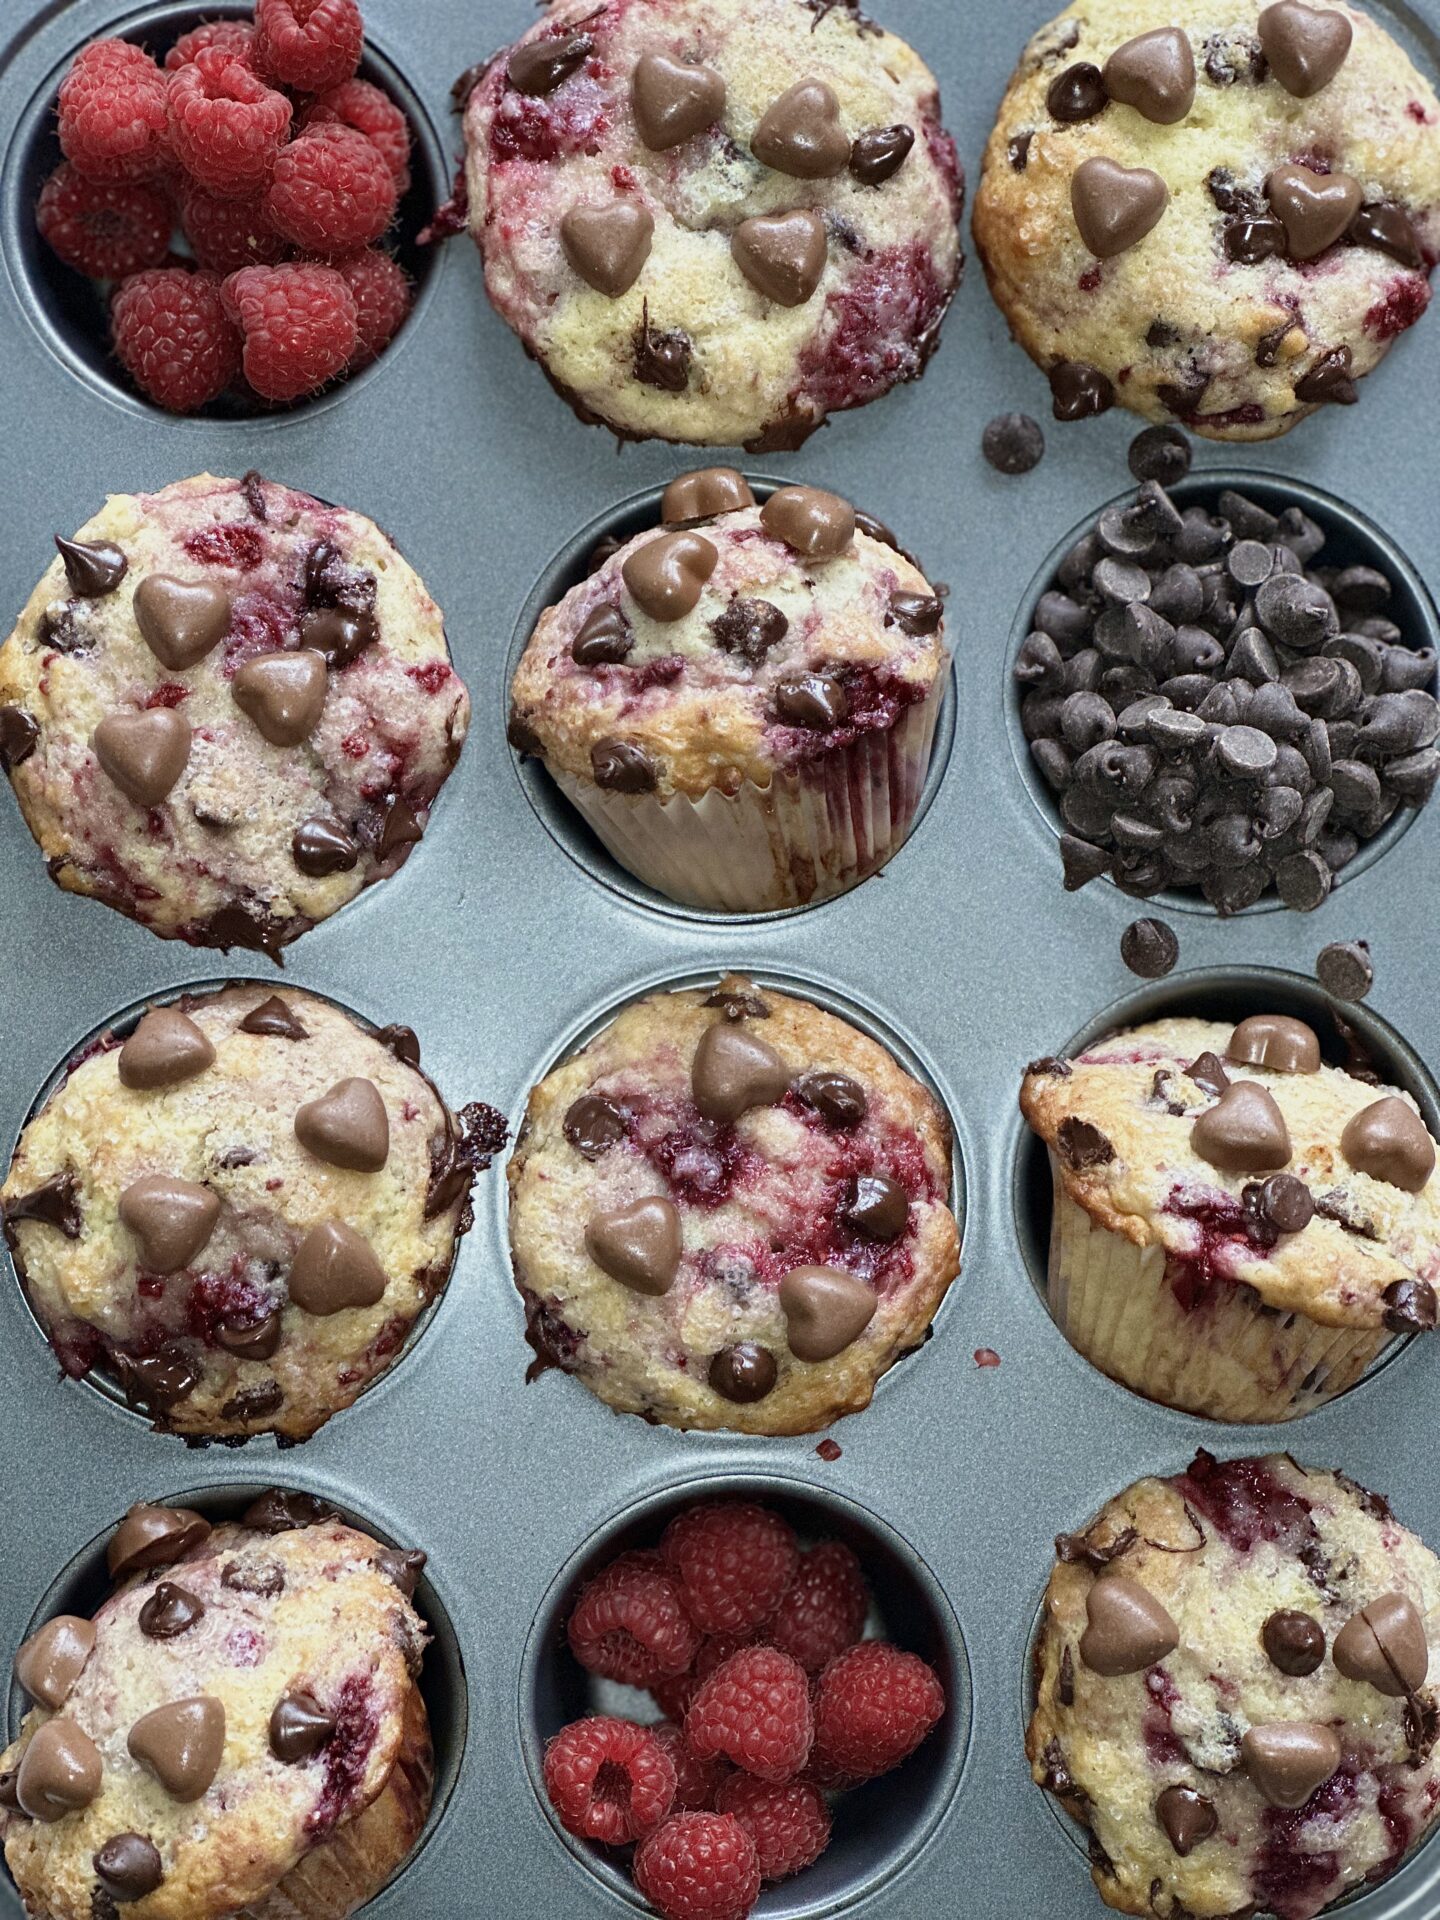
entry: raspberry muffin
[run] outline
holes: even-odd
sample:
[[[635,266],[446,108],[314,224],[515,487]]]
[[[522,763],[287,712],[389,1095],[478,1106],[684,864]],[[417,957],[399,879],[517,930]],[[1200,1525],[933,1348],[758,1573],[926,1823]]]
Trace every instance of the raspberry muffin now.
[[[513,1264],[537,1360],[530,1377],[552,1365],[576,1376],[613,1408],[673,1427],[775,1434],[809,1433],[869,1404],[878,1377],[922,1342],[959,1266],[959,1233],[949,1206],[952,1140],[939,1104],[877,1044],[820,1008],[729,975],[716,988],[656,993],[638,1001],[534,1089],[509,1171]]]
[[[759,506],[741,474],[717,467],[679,477],[664,492],[661,529],[633,537],[541,617],[511,684],[510,738],[519,751],[538,755],[561,790],[622,866],[673,901],[725,912],[806,906],[845,891],[888,862],[911,830],[928,768],[948,664],[942,599],[886,529],[833,494],[802,486],[783,486]]]
[[[332,1003],[290,988],[280,996],[248,982],[150,1009],[126,1037],[111,1031],[84,1050],[22,1134],[0,1196],[6,1235],[24,1291],[69,1377],[105,1373],[164,1431],[235,1444],[260,1431],[303,1441],[392,1364],[419,1315],[446,1285],[458,1239],[471,1225],[470,1186],[506,1135],[495,1109],[472,1105],[453,1115],[419,1067],[419,1046],[408,1027],[369,1031]]]
[[[994,295],[1019,341],[1049,376],[1058,419],[1080,419],[1117,403],[1213,439],[1255,441],[1276,437],[1321,405],[1354,403],[1358,381],[1425,312],[1440,241],[1440,101],[1399,46],[1359,7],[1245,0],[1219,15],[1207,0],[1115,0],[1101,10],[1079,0],[1029,42],[989,140],[975,212],[975,237]]]
[[[1151,1920],[1228,1920],[1263,1911],[1286,1920],[1308,1920],[1347,1891],[1386,1878],[1433,1825],[1440,1802],[1436,1678],[1440,1673],[1440,1568],[1432,1551],[1397,1522],[1385,1500],[1335,1472],[1300,1468],[1288,1454],[1220,1462],[1202,1450],[1183,1475],[1143,1479],[1109,1502],[1084,1533],[1059,1536],[1036,1649],[1036,1697],[1026,1745],[1035,1778],[1089,1834],[1094,1882],[1108,1907]]]
[[[863,17],[853,4],[810,5],[794,0],[631,0],[597,9],[586,0],[553,0],[542,19],[480,71],[467,98],[463,217],[481,250],[489,299],[580,416],[629,437],[771,449],[797,447],[831,412],[863,404],[923,371],[960,275],[961,172],[932,74],[909,47]]]
[[[277,949],[404,864],[459,753],[468,724],[469,696],[450,665],[441,615],[419,578],[371,520],[250,474],[238,482],[201,475],[148,495],[117,495],[60,550],[0,652],[0,752],[27,821],[61,886],[102,900],[162,935],[203,946]]]
[[[111,1540],[107,1558],[116,1589],[91,1620],[67,1615],[47,1622],[19,1649],[14,1677],[35,1703],[0,1765],[0,1835],[27,1914],[47,1920],[201,1920],[341,1920],[376,1894],[418,1840],[430,1806],[434,1769],[430,1730],[417,1682],[427,1633],[410,1600],[426,1556],[379,1546],[306,1495],[270,1494],[235,1523],[214,1526],[190,1509],[133,1507]]]
[[[1325,1063],[1314,1031],[1287,1015],[1255,1015],[1234,1026],[1188,1018],[1166,1019],[1100,1040],[1072,1061],[1043,1059],[1028,1069],[1020,1099],[1025,1118],[1050,1150],[1054,1189],[1048,1284],[1051,1311],[1073,1346],[1110,1376],[1157,1401],[1220,1420],[1286,1420],[1330,1400],[1354,1383],[1394,1334],[1434,1329],[1440,1256],[1440,1194],[1434,1141],[1409,1097]]]

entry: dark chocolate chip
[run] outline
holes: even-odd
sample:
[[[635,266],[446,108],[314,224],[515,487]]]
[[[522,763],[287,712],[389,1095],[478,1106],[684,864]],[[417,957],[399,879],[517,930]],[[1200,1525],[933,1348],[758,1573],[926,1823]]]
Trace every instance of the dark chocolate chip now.
[[[271,1380],[240,1389],[222,1404],[220,1412],[223,1419],[241,1424],[251,1423],[268,1418],[278,1411],[284,1403],[284,1392],[278,1380]]]
[[[1009,412],[991,418],[982,435],[982,452],[988,463],[999,472],[1009,475],[1020,475],[1033,470],[1043,457],[1045,449],[1043,432],[1038,422],[1024,412]]]
[[[591,749],[592,773],[597,786],[604,790],[628,794],[640,794],[654,791],[658,784],[659,774],[656,764],[645,750],[634,743],[617,740],[597,742]]]
[[[1278,1670],[1290,1677],[1305,1677],[1318,1670],[1324,1659],[1326,1648],[1326,1635],[1320,1622],[1308,1614],[1292,1609],[1280,1609],[1271,1613],[1263,1624],[1261,1638],[1267,1657]]]
[[[1413,271],[1424,271],[1425,261],[1412,222],[1404,209],[1392,203],[1381,202],[1360,206],[1348,228],[1349,238],[1357,244],[1378,249]]]
[[[1291,1234],[1300,1232],[1310,1223],[1315,1211],[1313,1199],[1307,1186],[1295,1176],[1281,1173],[1272,1176],[1258,1187],[1257,1204],[1260,1215],[1280,1233]]]
[[[1437,1322],[1437,1299],[1434,1287],[1427,1281],[1417,1278],[1406,1278],[1387,1286],[1383,1296],[1386,1303],[1385,1325],[1393,1331],[1402,1333],[1434,1329]]]
[[[1109,99],[1100,68],[1091,63],[1079,62],[1065,69],[1053,79],[1047,91],[1046,104],[1052,117],[1063,124],[1076,124],[1092,119],[1104,111]]]
[[[845,1224],[865,1238],[884,1243],[894,1242],[904,1233],[909,1217],[909,1200],[905,1189],[896,1181],[884,1174],[857,1175],[849,1184],[841,1208],[841,1218]]]
[[[318,878],[352,870],[360,859],[360,845],[353,835],[337,822],[317,815],[302,822],[292,836],[292,857],[297,868],[309,877]]]
[[[1363,1001],[1373,984],[1374,970],[1367,941],[1358,941],[1329,943],[1318,955],[1316,965],[1317,978],[1325,991],[1336,998],[1351,1002]]]
[[[269,1360],[278,1349],[282,1334],[282,1312],[276,1308],[257,1321],[222,1318],[217,1324],[215,1338],[221,1348],[241,1359],[257,1361]]]
[[[1057,1132],[1057,1148],[1062,1159],[1074,1170],[1082,1170],[1111,1162],[1115,1157],[1114,1147],[1107,1137],[1092,1123],[1072,1115],[1062,1121]]]
[[[1190,443],[1185,434],[1177,427],[1156,425],[1145,428],[1131,442],[1128,455],[1129,468],[1136,479],[1142,482],[1153,481],[1164,487],[1174,486],[1189,472],[1192,459]]]
[[[188,1631],[204,1617],[205,1609],[199,1599],[187,1589],[174,1582],[163,1581],[154,1588],[139,1610],[138,1623],[141,1632],[149,1638],[160,1640],[174,1639]]]
[[[301,645],[322,655],[332,670],[343,670],[378,640],[379,628],[373,613],[326,606],[311,609],[303,615],[300,626]]]
[[[937,632],[942,624],[945,603],[937,596],[898,590],[890,596],[888,616],[909,637],[927,637]]]
[[[93,1855],[92,1867],[105,1892],[115,1903],[126,1904],[142,1899],[161,1885],[164,1879],[162,1859],[158,1849],[148,1837],[135,1832],[125,1832],[108,1839]]]
[[[591,35],[581,32],[569,32],[524,43],[512,51],[507,68],[507,80],[519,92],[533,96],[546,96],[553,92],[579,69],[594,51],[594,41]]]
[[[632,365],[636,379],[643,384],[668,393],[684,393],[689,383],[693,354],[693,340],[683,329],[662,330],[654,328],[650,323],[647,303],[642,310],[642,320],[635,332],[632,349]]]
[[[1028,165],[1030,148],[1034,135],[1032,130],[1010,138],[1007,150],[1010,166],[1014,172],[1023,173]]]
[[[775,709],[780,724],[808,731],[829,732],[843,724],[850,707],[844,685],[833,675],[821,671],[787,675],[776,684]]]
[[[278,995],[273,995],[260,1002],[248,1012],[239,1024],[239,1031],[256,1036],[281,1038],[291,1041],[301,1041],[310,1037],[307,1030],[287,1003]]]
[[[241,1526],[263,1534],[273,1535],[340,1519],[336,1509],[316,1496],[296,1490],[272,1488],[257,1498],[242,1514]]]
[[[596,1161],[629,1135],[629,1117],[618,1104],[600,1095],[589,1093],[578,1097],[566,1112],[562,1125],[564,1137],[585,1159]]]
[[[758,665],[773,647],[783,639],[789,628],[788,619],[778,607],[763,599],[746,599],[737,597],[731,600],[718,616],[710,622],[710,629],[718,645],[725,651],[745,660],[750,666]]]
[[[39,737],[39,725],[29,712],[17,705],[0,706],[0,768],[9,771],[25,762],[35,750]]]
[[[275,1598],[286,1589],[284,1569],[277,1562],[246,1559],[226,1561],[221,1571],[221,1584],[228,1589],[266,1598]]]
[[[801,1075],[793,1084],[793,1091],[801,1102],[815,1111],[831,1126],[844,1131],[859,1125],[866,1115],[868,1104],[864,1090],[856,1081],[841,1073],[816,1069]]]
[[[1052,394],[1052,409],[1056,419],[1069,422],[1096,416],[1109,410],[1115,403],[1114,387],[1108,376],[1085,362],[1062,361],[1050,369],[1048,376]]]
[[[749,1404],[761,1400],[771,1392],[778,1377],[778,1368],[772,1352],[751,1342],[743,1342],[723,1348],[713,1357],[708,1370],[709,1385],[722,1397],[736,1404]]]
[[[72,1171],[66,1170],[50,1176],[34,1189],[5,1203],[3,1211],[7,1223],[29,1220],[57,1228],[67,1239],[78,1240],[83,1229],[77,1177]]]
[[[1172,928],[1162,921],[1152,918],[1142,918],[1129,924],[1122,933],[1120,945],[1122,960],[1128,969],[1142,978],[1153,979],[1167,975],[1176,965],[1179,954],[1179,941]]]
[[[378,1571],[388,1578],[406,1599],[413,1599],[421,1576],[428,1561],[428,1556],[423,1550],[411,1549],[385,1548],[378,1555],[375,1564]]]
[[[914,145],[915,133],[911,127],[903,123],[884,127],[869,128],[856,136],[851,145],[848,165],[850,173],[863,186],[878,187],[893,177],[904,163]]]
[[[576,664],[585,667],[616,664],[624,660],[634,647],[634,635],[621,609],[611,603],[602,603],[593,610],[582,625],[571,646],[571,656]]]
[[[1358,388],[1352,376],[1352,348],[1347,344],[1330,349],[1320,356],[1294,385],[1295,398],[1305,404],[1329,403],[1343,405],[1353,405],[1358,398]]]
[[[273,1710],[269,1722],[269,1746],[275,1757],[284,1764],[295,1764],[309,1758],[326,1746],[334,1735],[337,1723],[334,1716],[324,1710],[312,1694],[305,1690],[297,1689],[282,1696]]]
[[[112,542],[84,543],[55,535],[55,541],[71,591],[81,598],[98,598],[110,594],[120,585],[128,570],[128,561],[122,550]]]
[[[127,1402],[160,1417],[192,1393],[202,1377],[200,1367],[178,1344],[170,1343],[154,1355],[134,1356],[118,1352],[115,1358],[116,1372]]]

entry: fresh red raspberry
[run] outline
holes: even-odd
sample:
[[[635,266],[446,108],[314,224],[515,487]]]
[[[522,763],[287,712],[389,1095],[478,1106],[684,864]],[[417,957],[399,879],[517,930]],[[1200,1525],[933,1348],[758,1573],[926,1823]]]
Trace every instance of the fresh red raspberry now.
[[[821,1674],[815,1697],[815,1761],[859,1781],[875,1777],[899,1765],[917,1747],[943,1715],[946,1702],[942,1682],[922,1658],[883,1642],[866,1641],[841,1653]]]
[[[35,211],[39,233],[63,262],[81,273],[97,279],[117,279],[159,265],[168,254],[173,218],[166,195],[143,183],[99,182],[87,179],[68,161],[59,167],[42,188]]]
[[[869,1597],[857,1557],[840,1541],[826,1541],[803,1554],[796,1574],[767,1629],[768,1640],[794,1657],[811,1675],[819,1672],[837,1654],[860,1640],[869,1606]]]
[[[696,1812],[677,1814],[641,1844],[634,1858],[633,1873],[636,1886],[666,1920],[745,1920],[759,1894],[760,1874],[753,1838],[733,1816]]]
[[[624,1845],[656,1829],[670,1812],[676,1788],[676,1770],[668,1748],[651,1730],[625,1720],[596,1716],[569,1724],[549,1742],[543,1762],[546,1791],[563,1825],[573,1834],[609,1845]]]
[[[240,337],[222,306],[219,277],[175,267],[134,274],[120,284],[111,306],[112,335],[117,356],[143,391],[159,405],[176,413],[190,413],[219,396],[240,372]]]
[[[59,142],[66,157],[88,178],[110,181],[133,181],[154,178],[170,165],[165,77],[145,49],[117,38],[95,41],[78,52],[58,91]]]
[[[661,1677],[686,1673],[693,1661],[701,1638],[686,1613],[677,1584],[656,1555],[623,1555],[583,1588],[570,1615],[567,1631],[572,1654],[588,1670],[628,1686],[647,1687]]]
[[[413,298],[411,283],[402,266],[390,255],[375,248],[335,259],[332,264],[349,285],[357,307],[359,342],[348,371],[354,372],[376,359],[397,333],[410,312]]]
[[[248,267],[223,281],[224,303],[244,335],[243,364],[246,378],[258,394],[275,401],[287,401],[315,391],[344,370],[356,348],[358,328],[354,299],[342,277],[326,266],[306,263]]]
[[[767,1646],[753,1646],[733,1654],[699,1688],[685,1716],[684,1733],[689,1746],[701,1759],[720,1753],[750,1773],[773,1782],[789,1780],[803,1768],[812,1744],[813,1725],[809,1686],[804,1670],[788,1655]]]
[[[392,220],[396,203],[395,183],[383,156],[365,136],[340,125],[323,125],[306,132],[282,149],[277,158],[266,202],[267,213],[274,228],[306,251],[327,255],[349,253],[376,240]]]
[[[681,1512],[667,1527],[660,1548],[681,1582],[685,1604],[696,1624],[709,1633],[745,1634],[764,1623],[775,1611],[798,1566],[798,1551],[791,1528],[779,1516],[757,1505],[739,1502],[700,1503]]]
[[[260,70],[292,89],[319,94],[339,85],[356,72],[363,48],[363,20],[356,0],[257,0],[255,11],[256,60]]]
[[[203,23],[179,37],[165,57],[165,70],[172,72],[192,62],[201,51],[213,47],[218,48],[247,65],[252,65],[254,30],[250,23],[239,20],[218,20]]]
[[[403,195],[411,185],[410,158],[412,137],[409,123],[402,109],[379,86],[355,77],[319,96],[302,115],[302,128],[323,124],[342,124],[367,137],[384,156],[396,183],[397,194]]]
[[[273,264],[284,256],[286,244],[270,225],[260,197],[243,200],[216,196],[188,182],[181,196],[181,225],[200,267],[226,275],[253,264]]]
[[[676,1771],[676,1785],[673,1806],[676,1811],[714,1810],[719,1785],[730,1776],[731,1768],[723,1756],[717,1755],[701,1759],[692,1752],[685,1740],[681,1726],[669,1721],[663,1721],[654,1725],[651,1730],[670,1755]]]
[[[200,50],[190,62],[169,75],[168,96],[170,141],[177,159],[194,181],[216,194],[248,199],[264,188],[294,115],[290,101],[267,86],[243,62],[221,46]]]
[[[718,1811],[732,1815],[749,1831],[755,1843],[761,1878],[769,1882],[784,1879],[811,1865],[824,1851],[830,1839],[831,1817],[825,1799],[815,1787],[797,1781],[776,1785],[737,1771],[721,1784],[715,1802]]]

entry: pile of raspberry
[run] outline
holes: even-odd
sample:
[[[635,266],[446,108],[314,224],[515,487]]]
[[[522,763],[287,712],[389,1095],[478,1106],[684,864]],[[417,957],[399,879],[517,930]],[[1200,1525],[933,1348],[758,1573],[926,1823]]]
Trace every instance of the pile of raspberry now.
[[[755,1503],[707,1502],[686,1507],[671,1521],[655,1549],[624,1552],[579,1590],[568,1621],[568,1646],[580,1665],[601,1678],[650,1693],[663,1718],[651,1723],[598,1715],[573,1722],[550,1739],[544,1759],[545,1786],[557,1816],[570,1833],[615,1849],[635,1846],[630,1868],[637,1888],[666,1920],[745,1920],[764,1882],[780,1881],[812,1865],[830,1843],[834,1796],[900,1766],[939,1722],[947,1702],[940,1678],[920,1656],[863,1635],[872,1604],[859,1562],[844,1543],[829,1539],[802,1549],[785,1518]]]
[[[145,395],[170,412],[191,413],[232,390],[273,404],[295,401],[371,363],[392,340],[412,306],[410,279],[382,242],[409,183],[411,132],[404,112],[380,87],[357,77],[365,40],[357,0],[256,0],[252,22],[234,18],[203,24],[179,38],[160,66],[143,47],[121,39],[96,40],[78,52],[58,91],[58,138],[65,160],[40,191],[36,216],[40,234],[66,265],[106,285],[114,353]]]

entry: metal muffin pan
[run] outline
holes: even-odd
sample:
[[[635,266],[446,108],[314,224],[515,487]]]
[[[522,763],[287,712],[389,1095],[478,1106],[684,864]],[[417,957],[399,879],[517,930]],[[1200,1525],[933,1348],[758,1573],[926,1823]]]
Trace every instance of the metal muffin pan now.
[[[686,467],[741,455],[615,442],[574,420],[484,301],[478,259],[463,237],[440,251],[407,331],[366,375],[309,407],[238,421],[176,421],[141,404],[71,346],[40,298],[22,188],[54,78],[86,39],[155,18],[232,12],[230,5],[128,8],[122,0],[9,0],[0,23],[0,255],[0,439],[8,458],[0,606],[18,612],[52,549],[114,490],[152,489],[196,471],[261,472],[369,513],[390,531],[439,601],[476,711],[469,745],[407,867],[288,949],[283,976],[375,1020],[415,1026],[427,1069],[452,1102],[487,1099],[517,1119],[532,1081],[597,1019],[648,986],[743,968],[861,1010],[910,1048],[954,1116],[966,1171],[963,1269],[925,1349],[888,1375],[871,1408],[833,1430],[842,1456],[826,1462],[809,1440],[683,1435],[618,1416],[555,1372],[527,1388],[522,1306],[510,1280],[500,1167],[480,1181],[476,1221],[436,1315],[394,1370],[301,1449],[184,1450],[96,1393],[63,1388],[10,1272],[0,1272],[8,1539],[0,1574],[0,1646],[8,1650],[95,1566],[93,1545],[135,1498],[180,1497],[222,1510],[258,1484],[304,1486],[431,1558],[420,1602],[454,1631],[430,1653],[430,1696],[456,1702],[440,1747],[455,1782],[423,1848],[369,1910],[380,1920],[579,1920],[634,1911],[621,1887],[563,1842],[531,1785],[544,1714],[566,1710],[526,1677],[551,1664],[559,1579],[651,1503],[773,1483],[777,1500],[818,1502],[818,1525],[867,1524],[925,1597],[956,1676],[947,1730],[863,1825],[857,1848],[761,1899],[762,1914],[1088,1919],[1103,1912],[1082,1859],[1030,1780],[1021,1742],[1029,1640],[1058,1530],[1071,1530],[1142,1472],[1179,1470],[1201,1443],[1222,1455],[1284,1447],[1391,1495],[1403,1520],[1440,1549],[1440,1494],[1431,1445],[1440,1348],[1415,1338],[1347,1396],[1283,1428],[1228,1428],[1149,1404],[1097,1373],[1064,1342],[1029,1277],[1044,1222],[1016,1222],[1022,1068],[1141,993],[1119,959],[1120,930],[1142,911],[1174,918],[1183,970],[1141,1000],[1268,967],[1305,982],[1325,941],[1369,938],[1378,976],[1367,1006],[1437,1072],[1440,1026],[1430,967],[1440,909],[1440,803],[1344,881],[1315,915],[1257,911],[1234,919],[1129,899],[1106,883],[1064,895],[1054,832],[1011,748],[1010,635],[1044,562],[1071,528],[1129,485],[1124,453],[1140,422],[1118,410],[1080,428],[1051,422],[1046,382],[1008,338],[973,259],[924,382],[836,420],[797,454],[767,457],[765,475],[832,487],[889,523],[949,593],[954,745],[925,820],[887,871],[814,910],[754,920],[699,919],[658,904],[538,819],[503,736],[506,656],[531,596],[591,524],[628,511]],[[0,1150],[8,1155],[37,1093],[85,1035],[146,998],[264,969],[254,955],[193,953],[53,887],[11,801],[0,799],[0,951],[7,987],[0,1023]],[[1366,516],[1440,592],[1440,495],[1430,478],[1440,381],[1440,318],[1431,316],[1362,387],[1359,407],[1320,414],[1283,441],[1243,450],[1197,444],[1197,473],[1293,477]],[[525,0],[364,0],[376,61],[402,76],[435,176],[459,150],[449,84],[534,17]],[[1022,40],[1057,10],[1050,0],[1000,10],[972,0],[873,0],[874,10],[930,60],[971,178]],[[1433,1920],[1440,1911],[1440,1844],[1346,1907],[1365,1920]],[[1018,407],[1044,422],[1049,452],[1030,476],[1000,478],[978,453],[985,421]],[[1375,10],[1433,75],[1440,71],[1440,0]],[[0,1916],[21,1911],[6,1882]]]

